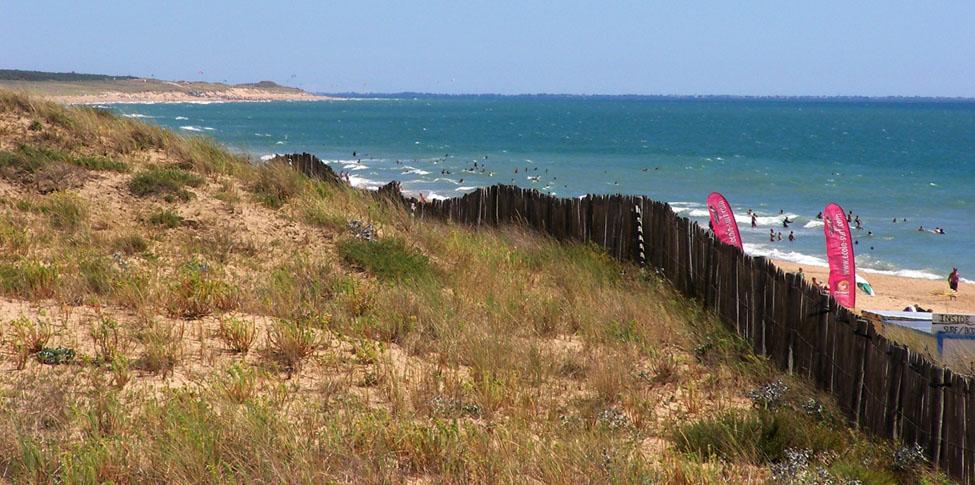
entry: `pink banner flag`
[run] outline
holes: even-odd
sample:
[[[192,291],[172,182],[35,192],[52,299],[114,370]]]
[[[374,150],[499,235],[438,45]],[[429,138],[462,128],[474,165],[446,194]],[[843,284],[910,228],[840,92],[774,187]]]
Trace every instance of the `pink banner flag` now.
[[[707,207],[710,214],[711,227],[720,242],[740,248],[742,248],[742,244],[739,229],[730,205],[723,195],[717,192],[712,192],[707,199]]]
[[[829,263],[829,291],[839,304],[851,309],[855,308],[856,283],[855,278],[855,260],[851,235],[847,216],[839,205],[832,203],[825,207],[823,214],[824,230],[828,263]]]

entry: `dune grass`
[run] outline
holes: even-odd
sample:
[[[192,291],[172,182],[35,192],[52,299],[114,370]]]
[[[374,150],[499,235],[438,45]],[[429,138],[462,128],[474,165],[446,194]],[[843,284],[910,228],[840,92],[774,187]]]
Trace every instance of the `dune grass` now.
[[[515,227],[477,230],[413,218],[361,191],[310,180],[285,166],[254,166],[207,140],[191,139],[89,108],[67,108],[0,91],[0,137],[32,146],[103,156],[125,163],[128,172],[102,171],[75,189],[44,194],[15,178],[0,180],[16,198],[0,206],[0,300],[7,312],[0,319],[0,393],[0,480],[15,482],[384,482],[721,483],[771,480],[789,464],[836,479],[940,481],[924,463],[897,464],[898,444],[875,443],[845,426],[834,402],[775,370],[696,304],[683,299],[655,274],[618,262],[593,245],[562,244]],[[757,406],[747,397],[750,390],[780,378],[790,384],[785,406]],[[362,240],[346,221],[376,226],[375,241]],[[161,210],[157,197],[172,200]]]
[[[162,168],[154,167],[137,174],[132,178],[129,184],[129,189],[134,195],[142,197],[153,196],[162,197],[170,201],[177,199],[187,201],[192,197],[192,193],[188,191],[185,187],[198,187],[203,183],[203,179],[196,175],[178,168]]]

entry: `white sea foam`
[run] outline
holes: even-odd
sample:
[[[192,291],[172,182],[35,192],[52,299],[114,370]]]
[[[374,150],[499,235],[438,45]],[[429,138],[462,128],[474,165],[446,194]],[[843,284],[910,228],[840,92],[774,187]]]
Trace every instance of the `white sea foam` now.
[[[285,142],[283,141],[278,141],[274,144],[281,145],[285,144]]]
[[[361,177],[354,175],[348,175],[348,181],[353,187],[362,188],[369,190],[376,190],[385,184],[380,182],[363,177]]]
[[[180,126],[179,128],[183,130],[191,131],[196,132],[202,132],[203,130],[202,128],[194,126],[188,125],[186,126]]]
[[[796,263],[804,265],[825,267],[829,265],[826,260],[820,257],[805,254],[795,251],[779,249],[762,244],[743,243],[743,248],[747,254]]]
[[[134,113],[130,114],[123,114],[124,117],[131,118],[157,118],[154,116],[146,115],[137,113]]]
[[[211,131],[215,131],[215,128],[209,127],[203,127],[204,130]]]
[[[187,120],[190,119],[184,116],[177,116],[173,119],[178,120]]]
[[[820,220],[811,220],[806,223],[803,227],[806,228],[824,227],[824,222]]]
[[[411,174],[424,175],[428,175],[430,172],[424,170],[409,166],[404,166],[403,169],[402,174]]]
[[[695,208],[703,207],[703,204],[694,202],[687,202],[678,201],[674,202],[670,202],[668,203],[671,208],[675,213],[679,214],[690,211]]]
[[[369,169],[370,167],[366,165],[359,162],[352,160],[354,161],[339,161],[342,165],[345,170],[351,171],[355,171]]]
[[[466,192],[476,190],[477,187],[466,186],[456,187],[455,191],[462,192]]]
[[[262,155],[260,158],[260,160],[265,161],[271,160],[277,156],[277,154],[265,154],[267,155]]]
[[[430,191],[429,193],[425,195],[426,198],[430,200],[446,200],[448,197],[435,193],[437,192]]]
[[[828,267],[828,262],[823,258],[794,251],[771,247],[764,244],[743,243],[743,247],[746,253],[755,256],[765,257],[770,259],[790,262],[806,266]],[[857,258],[857,268],[858,272],[916,279],[935,280],[945,279],[943,275],[936,274],[928,270],[904,269],[894,269],[891,264],[877,260],[873,260],[865,255]],[[962,278],[965,283],[973,283],[966,279]]]

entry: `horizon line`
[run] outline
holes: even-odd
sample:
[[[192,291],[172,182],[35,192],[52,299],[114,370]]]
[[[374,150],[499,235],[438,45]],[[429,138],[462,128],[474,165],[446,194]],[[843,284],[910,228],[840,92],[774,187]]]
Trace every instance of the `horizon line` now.
[[[975,102],[975,96],[893,95],[759,95],[751,94],[747,95],[729,94],[644,94],[628,93],[624,94],[580,93],[550,93],[546,92],[528,93],[445,93],[418,91],[370,92],[346,91],[308,91],[315,95],[352,98],[363,98],[376,97],[380,98],[403,97],[579,97],[602,98],[646,98],[669,99],[730,99],[753,100],[800,100],[821,101],[828,100],[891,101],[952,101]]]

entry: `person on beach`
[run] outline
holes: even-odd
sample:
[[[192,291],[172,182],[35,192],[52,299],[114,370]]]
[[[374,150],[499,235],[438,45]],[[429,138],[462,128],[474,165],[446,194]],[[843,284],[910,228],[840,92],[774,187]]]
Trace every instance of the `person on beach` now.
[[[953,291],[957,292],[958,290],[959,282],[960,278],[956,267],[953,267],[952,272],[948,275],[949,288]]]
[[[919,225],[918,232],[924,232],[924,228],[922,224],[920,227]]]
[[[818,220],[822,220],[823,216],[821,210],[817,215],[816,217]]]
[[[751,227],[753,228],[757,227],[757,217],[755,213],[752,213],[751,216]]]
[[[770,242],[775,242],[775,233],[774,229],[770,229]]]
[[[789,220],[788,216],[786,216],[783,220],[783,226],[784,228],[788,228],[790,223],[793,222]]]
[[[790,231],[788,238],[788,239],[790,242],[794,242],[795,240],[796,239],[793,231]]]
[[[782,233],[780,232],[778,232],[776,236],[776,240],[778,241],[782,241]]]

